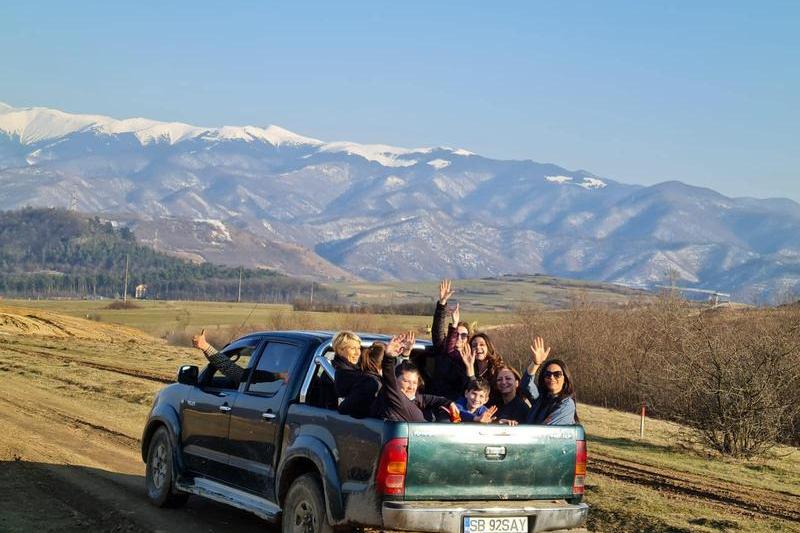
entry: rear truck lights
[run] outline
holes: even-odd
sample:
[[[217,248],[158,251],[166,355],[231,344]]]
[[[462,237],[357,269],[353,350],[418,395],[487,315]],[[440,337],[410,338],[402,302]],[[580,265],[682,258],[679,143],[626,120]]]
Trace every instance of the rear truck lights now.
[[[400,496],[404,495],[405,487],[405,479],[408,457],[407,450],[408,438],[396,438],[390,440],[385,444],[381,453],[378,470],[376,478],[377,490],[379,494]]]
[[[578,440],[576,443],[575,468],[574,480],[572,490],[572,494],[584,494],[584,488],[586,471],[587,455],[586,444],[585,440]]]

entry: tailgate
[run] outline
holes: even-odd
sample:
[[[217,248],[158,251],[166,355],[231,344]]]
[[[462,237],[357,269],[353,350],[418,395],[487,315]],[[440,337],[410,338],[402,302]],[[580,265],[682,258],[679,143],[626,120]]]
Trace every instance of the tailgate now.
[[[577,441],[585,438],[582,426],[544,426],[522,425],[514,427],[478,424],[409,424],[408,457],[405,491],[405,499],[459,500],[492,498],[505,499],[561,499],[572,496]]]

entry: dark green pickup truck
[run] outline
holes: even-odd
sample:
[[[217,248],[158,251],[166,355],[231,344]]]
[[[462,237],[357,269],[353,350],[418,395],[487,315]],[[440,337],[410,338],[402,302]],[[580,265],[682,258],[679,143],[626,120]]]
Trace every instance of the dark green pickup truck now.
[[[248,335],[226,346],[223,352],[247,369],[243,382],[234,384],[213,368],[180,367],[177,383],[166,387],[157,395],[142,437],[142,455],[147,465],[146,482],[149,499],[158,506],[181,505],[193,493],[248,510],[272,522],[281,522],[283,531],[318,532],[370,527],[386,530],[520,533],[566,530],[583,526],[589,507],[582,502],[586,460],[585,436],[582,426],[505,426],[480,424],[406,423],[354,418],[336,412],[330,332],[266,332]],[[384,336],[362,335],[364,343],[389,340]],[[430,351],[428,343],[419,342],[414,350]]]

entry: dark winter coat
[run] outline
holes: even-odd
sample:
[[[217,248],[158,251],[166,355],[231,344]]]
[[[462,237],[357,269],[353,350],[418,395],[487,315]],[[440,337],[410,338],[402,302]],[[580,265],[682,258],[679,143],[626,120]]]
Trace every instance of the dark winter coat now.
[[[504,419],[517,421],[519,423],[524,423],[527,419],[530,410],[530,406],[525,401],[519,393],[509,403],[505,404],[502,401],[502,397],[499,402],[494,404],[498,409],[494,417],[498,420]]]
[[[335,373],[335,384],[337,396],[344,399],[338,404],[338,411],[342,414],[346,414],[358,418],[369,417],[371,408],[381,387],[380,376],[370,372],[363,372],[360,368],[341,357],[335,356],[333,362]]]
[[[448,406],[451,402],[448,398],[425,394],[417,394],[413,400],[408,399],[401,391],[395,374],[396,358],[385,355],[382,362],[382,387],[376,401],[373,406],[372,413],[374,417],[391,421],[426,422],[425,411],[435,413],[442,407]]]

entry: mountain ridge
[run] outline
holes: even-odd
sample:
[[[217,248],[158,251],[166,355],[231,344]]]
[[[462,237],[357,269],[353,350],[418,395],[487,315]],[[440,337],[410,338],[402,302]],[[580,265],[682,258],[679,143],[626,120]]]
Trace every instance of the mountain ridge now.
[[[571,171],[557,165],[526,160],[497,160],[452,147],[401,148],[386,145],[320,141],[273,126],[272,135],[297,142],[270,142],[262,130],[224,126],[217,129],[139,119],[120,121],[99,115],[73,115],[45,108],[0,107],[0,210],[25,206],[70,206],[81,211],[128,219],[143,240],[156,240],[160,230],[162,245],[203,258],[271,267],[287,273],[335,280],[351,275],[371,280],[398,280],[493,276],[510,273],[541,273],[648,287],[676,277],[682,284],[741,294],[752,299],[777,297],[800,286],[800,205],[788,199],[729,198],[715,191],[673,180],[650,186],[626,184],[582,170]],[[240,236],[231,240],[197,239],[197,234],[211,235],[208,220]],[[38,109],[54,122],[24,123],[26,109]],[[182,229],[169,232],[170,220],[183,220]]]

